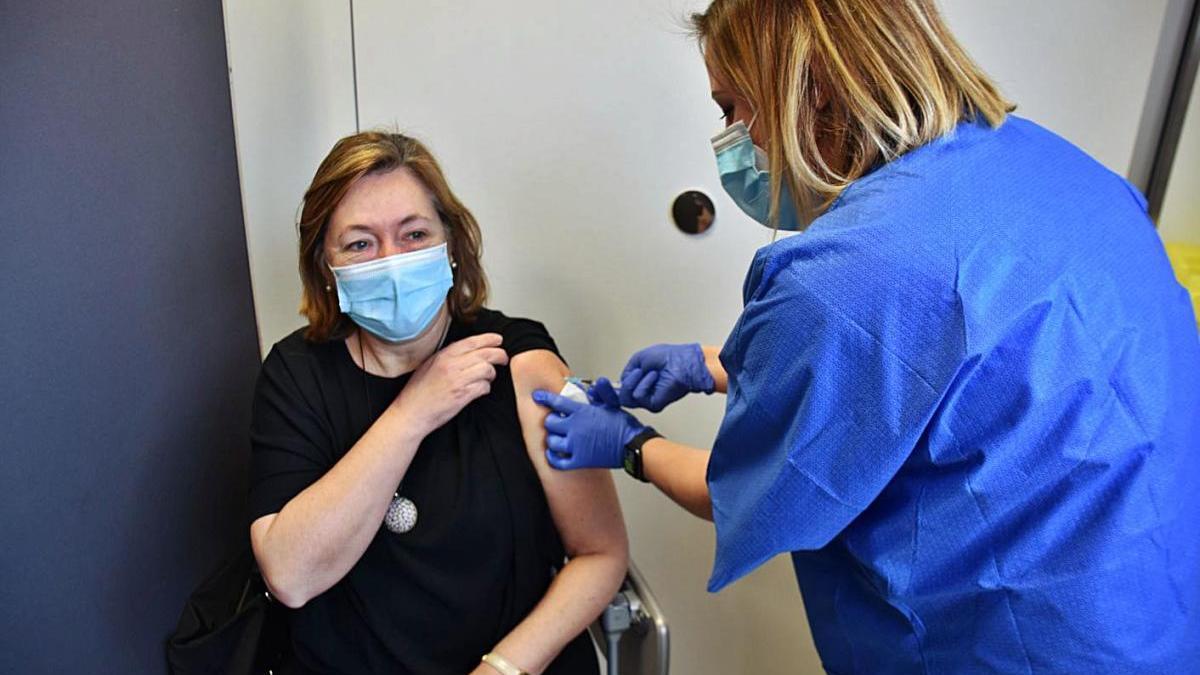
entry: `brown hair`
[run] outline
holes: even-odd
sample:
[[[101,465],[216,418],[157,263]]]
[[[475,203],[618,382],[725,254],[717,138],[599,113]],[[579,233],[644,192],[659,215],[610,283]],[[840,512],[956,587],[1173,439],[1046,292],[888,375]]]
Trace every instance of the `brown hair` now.
[[[367,174],[385,173],[402,167],[411,170],[428,190],[439,217],[446,229],[448,252],[457,265],[448,304],[452,317],[470,321],[486,301],[488,288],[481,260],[482,245],[480,229],[474,217],[452,192],[438,163],[426,147],[416,139],[396,133],[369,131],[355,134],[339,140],[322,162],[304,196],[299,223],[299,269],[303,290],[300,312],[310,323],[304,334],[307,340],[319,342],[346,337],[351,333],[354,324],[339,308],[333,277],[326,262],[324,242],[331,215],[355,182]]]
[[[766,132],[769,172],[783,180],[772,180],[771,221],[777,222],[783,185],[788,185],[798,214],[807,222],[820,213],[850,184],[877,166],[953,131],[959,121],[981,119],[998,128],[1014,108],[953,37],[931,0],[715,0],[704,13],[692,15],[690,24],[708,61],[749,105]],[[832,157],[823,156],[818,143],[825,143]]]

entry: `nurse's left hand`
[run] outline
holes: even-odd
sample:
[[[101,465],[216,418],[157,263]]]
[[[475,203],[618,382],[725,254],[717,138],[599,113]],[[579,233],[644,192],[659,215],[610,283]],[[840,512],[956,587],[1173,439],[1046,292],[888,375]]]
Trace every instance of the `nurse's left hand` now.
[[[621,404],[626,407],[640,407],[656,413],[688,394],[693,392],[711,394],[715,388],[715,381],[707,365],[703,349],[698,343],[676,345],[660,344],[642,349],[632,356],[622,372],[620,395]]]
[[[601,403],[585,404],[542,390],[533,392],[533,401],[552,410],[544,424],[548,432],[546,457],[551,466],[562,471],[585,468],[619,468],[623,465],[625,446],[645,428],[635,417],[621,409]]]

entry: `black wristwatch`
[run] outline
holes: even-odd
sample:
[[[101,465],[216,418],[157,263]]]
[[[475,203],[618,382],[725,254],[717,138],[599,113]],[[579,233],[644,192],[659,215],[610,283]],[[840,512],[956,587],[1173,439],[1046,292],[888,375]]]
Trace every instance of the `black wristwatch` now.
[[[642,482],[649,482],[644,473],[642,450],[643,445],[651,439],[663,437],[652,427],[647,426],[625,446],[624,459],[624,469],[629,475]]]

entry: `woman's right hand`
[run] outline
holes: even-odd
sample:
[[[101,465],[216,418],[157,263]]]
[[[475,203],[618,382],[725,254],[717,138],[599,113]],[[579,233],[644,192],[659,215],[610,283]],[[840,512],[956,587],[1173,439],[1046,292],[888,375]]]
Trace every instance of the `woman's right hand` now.
[[[418,368],[392,405],[404,411],[407,418],[416,424],[415,430],[423,437],[448,422],[469,403],[489,393],[496,374],[496,367],[507,365],[509,360],[507,353],[501,348],[502,336],[495,333],[485,333],[454,342],[434,354]]]

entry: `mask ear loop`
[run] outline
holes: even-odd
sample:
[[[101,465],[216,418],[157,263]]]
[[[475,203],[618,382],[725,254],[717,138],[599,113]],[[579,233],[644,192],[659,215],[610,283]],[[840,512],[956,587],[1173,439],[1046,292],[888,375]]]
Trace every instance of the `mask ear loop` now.
[[[779,232],[778,214],[774,214],[772,230],[772,234],[770,242],[771,244],[776,243]],[[752,117],[750,122],[747,126],[747,132],[748,134],[759,116],[759,114],[757,110]]]

